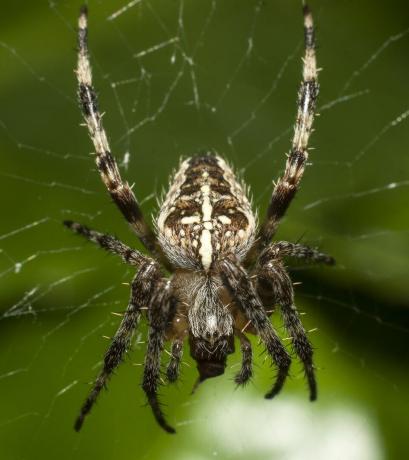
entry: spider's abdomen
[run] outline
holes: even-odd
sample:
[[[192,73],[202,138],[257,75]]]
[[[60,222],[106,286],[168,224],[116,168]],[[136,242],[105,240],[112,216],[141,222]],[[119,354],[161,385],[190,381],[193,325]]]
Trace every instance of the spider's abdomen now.
[[[207,154],[188,159],[183,162],[174,177],[170,188],[161,207],[157,222],[160,243],[169,259],[178,267],[202,269],[208,270],[216,259],[222,255],[232,252],[240,258],[244,256],[253,242],[256,224],[250,203],[241,184],[237,180],[233,172],[223,159],[218,156]]]

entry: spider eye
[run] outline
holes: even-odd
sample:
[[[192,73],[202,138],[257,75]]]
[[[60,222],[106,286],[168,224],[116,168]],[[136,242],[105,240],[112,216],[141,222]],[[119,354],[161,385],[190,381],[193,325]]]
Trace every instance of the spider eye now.
[[[221,338],[221,334],[223,334],[218,330],[214,330],[212,331],[206,331],[205,336],[207,340],[208,341],[209,341],[212,346],[214,345],[217,340]]]

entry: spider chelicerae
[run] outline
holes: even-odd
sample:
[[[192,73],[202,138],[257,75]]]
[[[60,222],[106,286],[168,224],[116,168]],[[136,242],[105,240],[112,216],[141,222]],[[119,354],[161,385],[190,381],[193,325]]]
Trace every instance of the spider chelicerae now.
[[[333,265],[334,258],[306,246],[282,241],[271,243],[280,221],[298,189],[308,158],[308,141],[311,131],[318,92],[314,29],[310,9],[304,4],[305,52],[303,62],[303,77],[298,96],[298,110],[291,147],[283,175],[275,184],[266,216],[259,227],[243,185],[238,181],[229,165],[220,156],[210,153],[196,155],[182,162],[160,207],[154,233],[147,223],[131,188],[121,177],[117,164],[111,152],[98,107],[96,93],[93,87],[87,40],[87,10],[84,6],[80,11],[78,33],[78,94],[82,110],[96,153],[96,163],[102,179],[111,197],[151,256],[145,255],[110,236],[91,230],[83,225],[69,221],[64,222],[67,227],[108,251],[116,254],[138,271],[132,280],[130,300],[119,327],[105,355],[103,367],[82,407],[74,428],[79,430],[101,391],[129,348],[132,336],[143,312],[148,319],[149,328],[142,386],[158,424],[169,433],[176,432],[165,420],[157,396],[161,370],[161,356],[166,341],[171,341],[171,357],[166,370],[167,381],[174,382],[178,379],[184,341],[189,341],[191,355],[196,361],[199,375],[197,383],[224,373],[228,354],[234,353],[234,338],[238,338],[242,355],[241,368],[234,378],[237,385],[244,385],[252,376],[252,347],[245,333],[258,335],[278,370],[276,378],[265,398],[270,399],[280,392],[288,375],[291,358],[268,318],[278,304],[295,352],[303,364],[309,388],[311,402],[317,398],[312,349],[294,303],[293,286],[284,264],[286,257]],[[168,278],[162,268],[171,274]]]

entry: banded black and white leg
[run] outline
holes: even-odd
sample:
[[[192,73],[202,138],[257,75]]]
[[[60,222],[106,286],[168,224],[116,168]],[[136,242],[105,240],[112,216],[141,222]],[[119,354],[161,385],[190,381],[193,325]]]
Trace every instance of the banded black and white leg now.
[[[153,232],[145,220],[141,209],[131,188],[128,183],[122,180],[116,161],[111,152],[107,136],[102,123],[102,116],[99,110],[97,96],[92,80],[92,72],[89,57],[88,46],[87,9],[84,5],[81,10],[78,23],[78,60],[76,72],[78,81],[78,95],[84,118],[92,141],[94,145],[96,156],[96,163],[102,179],[113,200],[146,248],[161,259],[169,269],[169,263],[166,262],[156,238]]]
[[[75,430],[79,431],[83,424],[85,418],[91,410],[101,391],[105,386],[114,371],[122,361],[125,354],[131,343],[132,336],[137,326],[141,313],[141,309],[145,307],[152,308],[153,301],[162,276],[158,264],[150,258],[145,258],[146,260],[142,262],[131,286],[131,297],[123,318],[119,327],[105,355],[103,367],[81,409],[75,423]]]
[[[166,431],[173,433],[174,429],[167,424],[161,410],[157,397],[157,382],[159,378],[160,366],[160,355],[163,349],[163,342],[166,325],[169,320],[169,281],[163,279],[159,269],[159,265],[153,260],[130,248],[111,236],[100,233],[80,224],[65,220],[64,225],[110,252],[119,255],[128,264],[138,267],[139,271],[132,282],[130,302],[120,326],[105,356],[103,369],[98,377],[90,394],[86,400],[75,423],[75,429],[79,432],[85,417],[90,411],[100,392],[115,369],[121,362],[126,351],[129,347],[132,335],[137,325],[142,307],[148,307],[149,312],[150,326],[148,344],[148,350],[145,362],[143,386],[156,419]]]
[[[149,320],[150,324],[149,328],[148,341],[144,367],[144,373],[142,387],[145,392],[154,415],[157,421],[162,428],[169,433],[175,433],[175,429],[168,424],[161,409],[157,394],[160,378],[161,356],[164,346],[166,328],[172,319],[170,316],[173,310],[172,305],[172,299],[170,293],[171,281],[162,279],[155,292],[155,296],[152,300],[151,307],[149,311]]]
[[[320,251],[314,248],[296,243],[293,243],[285,241],[279,241],[268,246],[262,253],[257,263],[261,264],[272,259],[293,258],[301,260],[310,263],[333,265],[335,264],[335,259],[331,256]]]
[[[310,396],[310,400],[313,401],[317,398],[317,388],[314,369],[313,358],[313,350],[299,316],[298,312],[294,303],[294,293],[291,280],[283,264],[282,260],[267,248],[261,255],[257,269],[257,278],[265,293],[266,286],[270,286],[271,296],[279,307],[283,318],[284,326],[291,338],[293,349],[303,364],[309,387]]]
[[[107,251],[120,256],[123,260],[126,263],[133,266],[139,267],[144,263],[146,263],[152,260],[136,250],[129,247],[111,235],[101,233],[90,229],[86,226],[72,221],[63,221],[64,225],[76,233],[95,243],[99,246]]]
[[[289,371],[291,360],[290,356],[281,342],[271,323],[255,289],[245,270],[235,258],[233,256],[224,258],[220,262],[220,269],[224,283],[239,306],[247,318],[252,324],[266,347],[268,353],[279,370],[274,384],[271,390],[266,394],[266,398],[270,398],[279,393],[283,386]]]
[[[298,109],[291,149],[287,159],[284,174],[277,182],[274,188],[265,220],[261,226],[254,246],[250,252],[248,259],[254,260],[257,256],[271,241],[278,227],[280,221],[286,212],[297,191],[308,160],[308,143],[312,128],[319,89],[319,85],[317,81],[317,71],[315,51],[315,36],[312,15],[309,9],[305,4],[303,11],[304,17],[304,28],[305,50],[303,61],[303,76],[298,95]]]

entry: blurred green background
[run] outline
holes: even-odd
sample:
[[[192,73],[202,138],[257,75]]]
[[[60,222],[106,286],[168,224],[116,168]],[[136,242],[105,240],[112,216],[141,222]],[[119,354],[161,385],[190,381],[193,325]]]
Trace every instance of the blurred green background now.
[[[231,359],[225,376],[207,382],[193,397],[189,394],[197,373],[186,349],[181,382],[161,391],[169,421],[179,430],[175,437],[162,432],[155,423],[140,388],[146,325],[142,325],[134,348],[78,434],[73,431],[73,421],[99,367],[105,349],[120,320],[110,313],[125,309],[132,272],[115,259],[64,230],[60,221],[69,218],[114,234],[135,247],[138,243],[108,198],[89,154],[93,150],[77,108],[74,79],[77,1],[3,1],[0,22],[0,188],[1,211],[0,228],[0,459],[249,459],[406,459],[409,404],[408,344],[409,334],[409,228],[408,81],[409,11],[406,1],[311,1],[317,26],[321,90],[311,161],[298,196],[280,228],[278,238],[316,245],[335,256],[339,264],[333,269],[296,266],[293,270],[297,303],[316,350],[320,400],[310,405],[300,364],[293,362],[291,379],[278,399],[264,402],[263,395],[274,371],[264,360],[260,347],[256,353],[256,377],[246,389],[235,389],[232,379],[240,358],[237,352]],[[95,79],[111,143],[123,174],[131,183],[148,216],[156,210],[156,201],[181,157],[208,148],[222,153],[242,172],[262,216],[267,205],[272,181],[282,170],[290,139],[301,68],[302,24],[300,1],[270,0],[261,1],[157,0],[134,2],[90,1],[90,43]],[[285,339],[279,317],[273,320]]]

